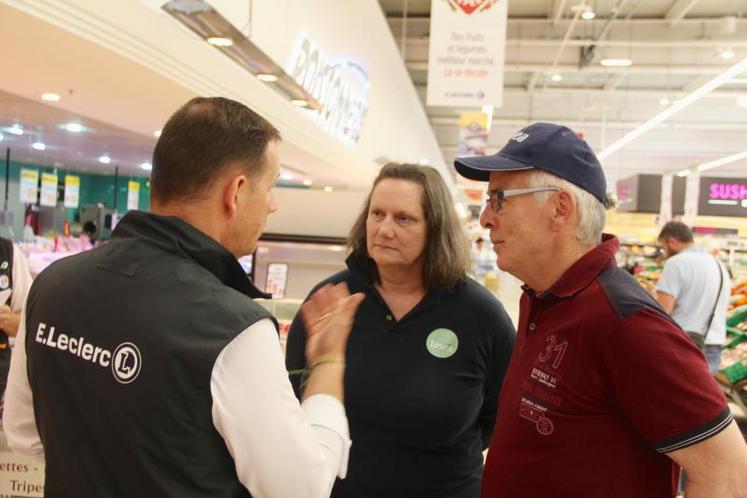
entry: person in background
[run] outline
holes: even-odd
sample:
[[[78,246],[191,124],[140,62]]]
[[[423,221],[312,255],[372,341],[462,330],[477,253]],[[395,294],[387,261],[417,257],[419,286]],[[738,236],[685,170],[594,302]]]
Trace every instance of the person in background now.
[[[11,356],[11,338],[15,338],[17,334],[21,317],[21,312],[32,283],[32,277],[25,257],[21,250],[12,241],[0,237],[0,304],[0,364],[0,396],[4,396]],[[0,415],[2,412],[2,401],[0,401]]]
[[[336,482],[332,497],[470,498],[479,496],[484,448],[488,445],[495,419],[497,399],[513,346],[515,330],[499,300],[466,275],[470,265],[468,241],[461,230],[448,189],[436,169],[407,164],[389,163],[382,168],[348,237],[352,252],[346,262],[348,268],[319,284],[346,283],[351,291],[363,293],[367,297],[356,313],[346,357],[349,364],[345,378],[346,407],[353,441],[347,480]],[[314,362],[305,353],[305,325],[298,317],[292,323],[287,344],[286,365],[292,372]],[[293,383],[299,397],[305,391],[296,377]]]
[[[279,132],[270,123],[239,102],[217,97],[191,99],[168,120],[156,145],[152,164],[152,212],[129,211],[118,223],[108,244],[55,262],[38,276],[30,292],[11,365],[4,420],[9,446],[16,452],[45,458],[45,496],[87,498],[111,496],[144,497],[327,497],[336,476],[345,477],[349,439],[343,400],[344,351],[353,315],[363,295],[350,296],[344,286],[326,287],[302,309],[309,332],[306,352],[312,365],[306,393],[300,407],[287,380],[274,317],[251,299],[262,295],[246,276],[236,258],[253,252],[267,218],[277,208],[272,191],[280,169],[278,153]]]
[[[615,236],[603,233],[609,201],[602,167],[588,144],[566,126],[537,122],[517,132],[496,155],[455,159],[456,171],[469,179],[488,182],[488,199],[481,216],[481,225],[489,230],[499,267],[526,283],[521,300],[516,349],[501,392],[497,422],[487,457],[482,494],[484,498],[547,497],[674,498],[679,464],[690,476],[686,496],[703,498],[744,497],[747,490],[747,446],[701,354],[674,321],[638,283],[614,262],[620,244]]]
[[[717,257],[693,246],[694,241],[692,232],[688,226],[678,221],[670,221],[664,225],[658,237],[658,242],[667,257],[661,276],[656,285],[656,297],[661,306],[688,334],[696,345],[703,351],[711,373],[716,373],[719,369],[721,357],[721,349],[726,340],[726,322],[728,302],[731,291],[730,276]]]
[[[494,268],[494,257],[491,256],[491,252],[486,248],[484,239],[482,237],[478,237],[475,241],[471,255],[472,263],[472,273],[476,278],[480,279],[484,278],[486,273]]]
[[[82,229],[81,236],[87,237],[90,244],[92,246],[96,243],[96,235],[97,229],[96,224],[92,221],[89,220],[82,224]]]

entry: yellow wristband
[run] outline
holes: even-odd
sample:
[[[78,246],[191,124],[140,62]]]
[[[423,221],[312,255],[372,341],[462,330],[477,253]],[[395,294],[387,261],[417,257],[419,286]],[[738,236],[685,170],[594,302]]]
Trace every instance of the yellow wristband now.
[[[343,366],[345,366],[345,361],[337,359],[324,359],[317,362],[309,367],[309,370],[312,370],[316,367],[325,364],[339,364]]]

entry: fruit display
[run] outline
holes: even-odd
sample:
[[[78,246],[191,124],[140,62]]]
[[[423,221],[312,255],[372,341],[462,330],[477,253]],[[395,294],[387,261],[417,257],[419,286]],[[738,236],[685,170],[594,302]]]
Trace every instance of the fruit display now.
[[[653,263],[638,263],[633,271],[635,279],[650,293],[654,293],[656,284],[661,277],[662,268],[660,265]]]
[[[722,349],[721,360],[721,369],[714,375],[729,399],[739,406],[747,414],[747,302],[743,300],[747,289],[747,285],[736,283],[733,288],[727,319],[727,342]]]
[[[741,279],[733,284],[729,304],[729,311],[747,305],[747,279]]]

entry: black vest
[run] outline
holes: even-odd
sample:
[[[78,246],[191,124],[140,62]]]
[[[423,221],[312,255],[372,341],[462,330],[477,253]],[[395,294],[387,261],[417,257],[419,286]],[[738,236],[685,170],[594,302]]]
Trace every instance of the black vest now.
[[[37,277],[29,294],[26,317],[28,369],[36,419],[46,458],[46,496],[78,498],[125,497],[136,498],[245,497],[250,495],[237,478],[233,460],[212,422],[210,382],[214,362],[225,346],[247,327],[270,314],[249,298],[266,296],[253,286],[234,257],[212,239],[180,219],[132,211],[121,220],[107,245],[54,263]]]
[[[0,291],[13,288],[12,267],[13,269],[13,245],[11,241],[4,238],[0,238]],[[11,348],[10,347],[8,336],[0,331],[0,396],[4,395],[10,363]],[[6,304],[10,304],[11,297],[9,296],[6,301],[0,303],[0,305]]]

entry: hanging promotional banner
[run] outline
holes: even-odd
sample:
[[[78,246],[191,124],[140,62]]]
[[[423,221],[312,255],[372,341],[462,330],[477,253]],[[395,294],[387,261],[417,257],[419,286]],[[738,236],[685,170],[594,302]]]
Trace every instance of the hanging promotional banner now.
[[[693,226],[694,224],[695,218],[698,214],[699,195],[700,185],[700,173],[691,173],[691,174],[687,176],[686,184],[684,213],[682,222],[689,226]]]
[[[39,173],[38,170],[24,169],[23,168],[20,173],[20,203],[36,203],[38,194]]]
[[[128,185],[127,210],[139,209],[139,197],[140,183],[136,181],[129,181]]]
[[[672,204],[673,182],[673,175],[669,174],[662,175],[661,186],[661,194],[660,209],[658,221],[659,226],[662,226],[672,220]]]
[[[427,106],[453,106],[480,107],[484,105],[502,106],[502,97],[508,0],[431,0],[431,13],[427,92]]]
[[[65,175],[64,205],[67,208],[74,208],[78,207],[79,203],[80,177],[75,175]]]
[[[57,200],[57,194],[58,178],[56,174],[48,173],[43,173],[41,179],[41,188],[40,205],[43,206],[52,207],[56,206]]]
[[[469,112],[460,114],[459,125],[459,139],[457,157],[482,156],[486,154],[487,141],[488,137],[487,122],[487,114],[482,112]]]

